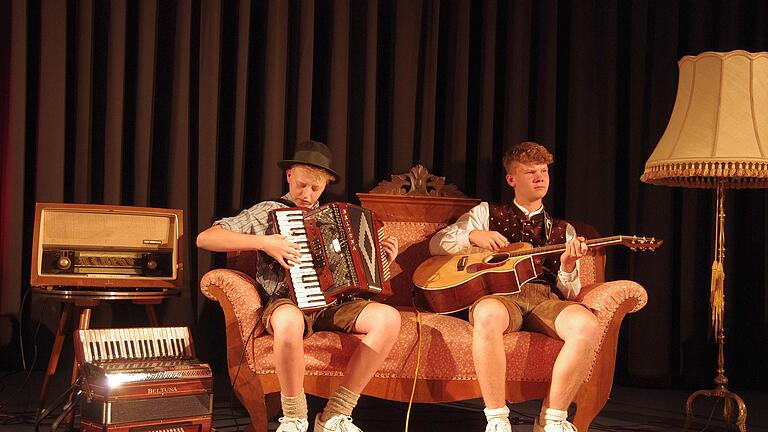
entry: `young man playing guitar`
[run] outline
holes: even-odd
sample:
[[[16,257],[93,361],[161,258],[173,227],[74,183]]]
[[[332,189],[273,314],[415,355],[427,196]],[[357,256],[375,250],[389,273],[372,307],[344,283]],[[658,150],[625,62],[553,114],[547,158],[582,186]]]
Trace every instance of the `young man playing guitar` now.
[[[305,432],[309,428],[306,396],[302,390],[305,367],[302,338],[323,330],[365,334],[347,365],[341,385],[332,395],[323,412],[316,416],[314,432],[356,432],[361,430],[353,424],[350,416],[362,390],[383,362],[393,346],[400,330],[400,314],[390,306],[367,300],[351,300],[332,305],[319,311],[306,313],[299,309],[281,288],[285,270],[294,263],[300,264],[299,245],[278,234],[268,234],[268,217],[271,210],[287,207],[317,208],[319,199],[327,184],[338,181],[339,176],[331,167],[331,152],[325,144],[313,141],[298,144],[292,159],[280,161],[278,165],[285,170],[290,191],[278,200],[263,201],[233,217],[219,220],[197,236],[197,247],[218,252],[253,250],[259,251],[257,265],[258,283],[271,300],[265,307],[261,323],[274,338],[273,361],[280,386],[283,415],[279,420],[278,432]],[[397,238],[391,237],[383,240],[382,245],[390,261],[394,260],[398,252]]]
[[[577,431],[567,419],[567,410],[589,369],[598,341],[598,325],[596,317],[585,307],[572,301],[580,291],[579,260],[588,250],[583,238],[577,236],[574,228],[564,221],[551,218],[544,209],[542,201],[549,188],[548,166],[554,158],[545,147],[533,142],[523,142],[509,149],[503,157],[507,183],[516,191],[513,203],[499,204],[483,202],[459,218],[457,222],[436,233],[429,244],[432,255],[455,254],[471,246],[497,251],[512,242],[529,242],[535,247],[565,242],[565,250],[558,259],[548,258],[543,259],[536,279],[522,285],[520,292],[507,295],[491,295],[480,298],[470,308],[469,317],[473,327],[473,359],[485,406],[487,422],[486,432],[508,432],[512,430],[505,398],[506,359],[503,340],[504,333],[525,329],[542,333],[563,340],[564,344],[554,364],[550,387],[533,430],[547,432]],[[565,301],[558,298],[557,290]]]

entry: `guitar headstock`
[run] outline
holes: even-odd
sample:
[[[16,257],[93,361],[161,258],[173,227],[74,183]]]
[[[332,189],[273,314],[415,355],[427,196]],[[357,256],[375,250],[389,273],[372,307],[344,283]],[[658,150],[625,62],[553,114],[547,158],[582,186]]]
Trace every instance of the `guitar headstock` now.
[[[629,248],[634,251],[641,250],[647,250],[654,251],[658,248],[663,244],[663,240],[652,237],[626,236],[623,235],[618,237],[620,241],[619,243]]]

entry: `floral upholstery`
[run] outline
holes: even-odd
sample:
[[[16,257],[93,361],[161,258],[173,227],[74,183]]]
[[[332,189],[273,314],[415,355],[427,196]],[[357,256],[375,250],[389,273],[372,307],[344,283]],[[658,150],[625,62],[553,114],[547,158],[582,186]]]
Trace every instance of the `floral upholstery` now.
[[[445,380],[476,380],[471,353],[471,327],[468,322],[453,317],[421,312],[420,316],[422,336],[421,340],[422,358],[418,378]],[[445,224],[408,222],[387,222],[385,226],[385,233],[399,237],[400,253],[392,268],[394,296],[386,303],[401,306],[411,305],[411,275],[420,262],[429,256],[428,243],[430,236]],[[517,381],[549,381],[554,360],[563,342],[536,333],[518,332],[506,335],[504,340],[508,362],[507,379]],[[596,313],[604,335],[616,310],[626,299],[634,297],[639,301],[632,311],[641,309],[647,301],[647,294],[639,284],[625,280],[595,284],[597,269],[595,258],[588,256],[581,261],[581,277],[585,285],[579,299]],[[248,340],[262,306],[252,278],[238,271],[219,269],[207,273],[201,282],[202,292],[212,298],[207,287],[212,284],[220,287],[234,307],[242,340]],[[360,340],[358,336],[340,333],[320,332],[314,334],[304,342],[307,375],[341,375],[349,358]],[[395,346],[376,376],[381,377],[413,378],[416,365],[418,338],[416,312],[403,310],[401,334]],[[259,327],[250,336],[247,352],[248,366],[258,374],[275,373],[271,360],[272,338]]]

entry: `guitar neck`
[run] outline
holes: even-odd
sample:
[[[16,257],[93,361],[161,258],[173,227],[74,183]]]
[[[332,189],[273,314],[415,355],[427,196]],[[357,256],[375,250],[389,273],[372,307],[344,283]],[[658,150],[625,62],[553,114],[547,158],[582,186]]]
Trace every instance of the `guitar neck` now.
[[[545,246],[510,253],[510,257],[547,255],[565,251],[565,243]],[[589,248],[596,248],[625,243],[627,236],[618,235],[616,236],[605,237],[587,240],[585,242]]]

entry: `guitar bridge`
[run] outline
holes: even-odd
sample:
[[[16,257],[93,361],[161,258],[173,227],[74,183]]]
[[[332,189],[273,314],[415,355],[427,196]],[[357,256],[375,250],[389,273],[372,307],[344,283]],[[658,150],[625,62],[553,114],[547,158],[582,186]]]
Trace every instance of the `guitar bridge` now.
[[[463,271],[465,268],[469,257],[466,255],[465,255],[461,257],[457,263],[456,267],[457,271]]]

